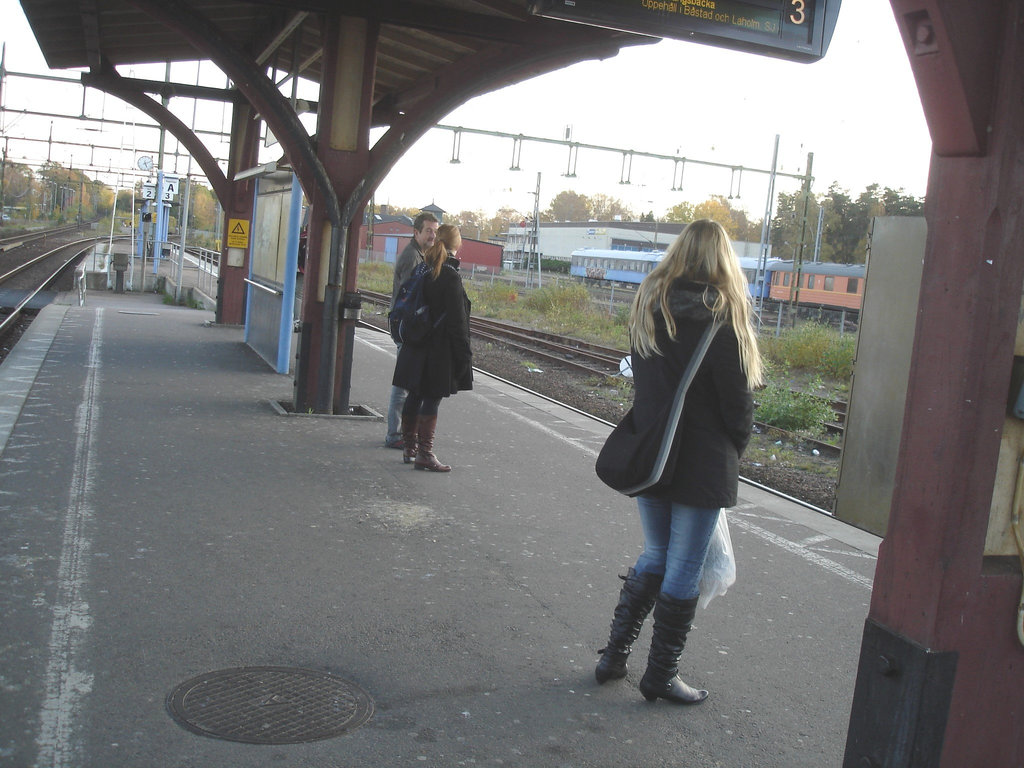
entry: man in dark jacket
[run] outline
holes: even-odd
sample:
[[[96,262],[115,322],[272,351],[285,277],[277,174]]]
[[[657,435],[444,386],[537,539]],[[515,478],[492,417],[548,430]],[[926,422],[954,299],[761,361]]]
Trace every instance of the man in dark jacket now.
[[[424,250],[433,244],[440,224],[437,218],[430,212],[421,212],[414,220],[414,234],[395,262],[393,286],[390,309],[394,306],[400,286],[410,277],[416,265],[422,261]],[[389,404],[385,445],[390,448],[403,449],[403,444],[400,426],[400,417],[407,395],[407,391],[397,386],[392,386]]]

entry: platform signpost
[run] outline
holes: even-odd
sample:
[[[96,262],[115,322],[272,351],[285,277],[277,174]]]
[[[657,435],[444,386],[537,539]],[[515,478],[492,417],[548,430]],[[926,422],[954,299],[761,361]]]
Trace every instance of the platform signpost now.
[[[538,0],[531,9],[535,15],[666,38],[672,38],[802,62],[815,62],[825,55],[835,28],[841,0]]]

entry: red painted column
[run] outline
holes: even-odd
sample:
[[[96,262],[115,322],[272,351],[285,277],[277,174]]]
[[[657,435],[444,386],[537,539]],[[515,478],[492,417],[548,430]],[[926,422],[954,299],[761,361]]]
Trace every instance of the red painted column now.
[[[222,202],[224,208],[223,237],[221,253],[216,321],[223,324],[240,324],[244,323],[246,287],[244,280],[248,275],[252,233],[251,224],[254,208],[254,183],[250,180],[234,182],[234,174],[253,167],[258,163],[259,125],[249,106],[236,104],[233,110],[229,164],[227,175],[230,196],[228,200]],[[240,249],[229,247],[230,220],[242,220],[250,223],[248,248]]]
[[[1024,283],[1024,0],[979,5],[965,0],[892,0],[906,38],[935,145],[927,195],[928,238],[900,452],[889,527],[880,551],[844,766],[938,766],[942,768],[1024,766],[1024,650],[1016,636],[1016,613],[1021,594],[1021,567],[1017,558],[984,556]],[[937,34],[907,34],[923,19]],[[893,654],[878,652],[877,637]],[[979,18],[993,11],[995,24]]]
[[[358,257],[358,236],[366,201],[372,193],[372,188],[356,192],[369,167],[369,135],[378,27],[371,22],[328,14],[324,32],[324,65],[319,104],[317,153],[331,180],[343,211],[351,197],[361,199],[347,209],[350,213],[348,242],[344,246],[345,267],[339,283],[343,291],[354,291]],[[332,229],[321,192],[313,190],[303,294],[302,320],[296,381],[296,408],[304,410],[314,405],[321,371],[320,351],[324,333],[324,291],[329,279],[330,242]],[[341,411],[342,395],[350,381],[351,342],[355,322],[332,318],[332,322],[341,323],[336,354],[333,400],[335,414]]]

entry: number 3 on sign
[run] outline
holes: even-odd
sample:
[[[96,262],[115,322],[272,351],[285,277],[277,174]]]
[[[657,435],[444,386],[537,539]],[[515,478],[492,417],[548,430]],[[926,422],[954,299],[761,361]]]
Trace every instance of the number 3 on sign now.
[[[790,5],[792,9],[791,13],[789,15],[789,20],[794,24],[800,25],[806,22],[805,0],[790,0]]]

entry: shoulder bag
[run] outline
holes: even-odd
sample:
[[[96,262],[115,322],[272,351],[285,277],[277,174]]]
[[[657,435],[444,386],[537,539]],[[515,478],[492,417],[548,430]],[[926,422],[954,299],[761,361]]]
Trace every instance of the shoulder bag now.
[[[665,479],[670,480],[674,471],[678,448],[677,435],[687,391],[715,335],[722,323],[716,320],[708,325],[680,380],[674,398],[645,429],[637,429],[632,406],[608,437],[597,458],[595,469],[598,476],[606,485],[623,494],[632,497],[654,489]]]

